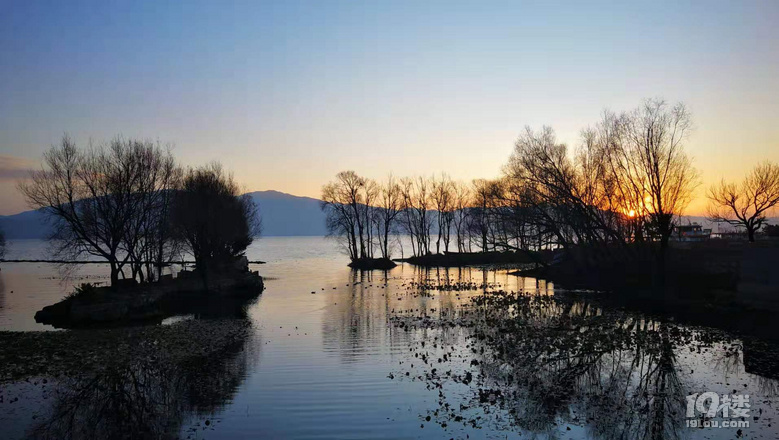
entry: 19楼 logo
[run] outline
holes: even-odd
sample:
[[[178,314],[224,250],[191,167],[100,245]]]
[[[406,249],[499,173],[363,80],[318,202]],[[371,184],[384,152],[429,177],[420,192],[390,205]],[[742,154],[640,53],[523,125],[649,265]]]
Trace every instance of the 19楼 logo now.
[[[740,428],[749,426],[749,421],[744,419],[748,418],[750,409],[749,395],[739,394],[726,395],[728,394],[719,395],[713,392],[706,392],[701,394],[693,394],[686,397],[687,403],[686,410],[687,426],[695,428]],[[713,420],[718,417],[726,420]],[[740,419],[738,420],[727,420],[728,419]]]

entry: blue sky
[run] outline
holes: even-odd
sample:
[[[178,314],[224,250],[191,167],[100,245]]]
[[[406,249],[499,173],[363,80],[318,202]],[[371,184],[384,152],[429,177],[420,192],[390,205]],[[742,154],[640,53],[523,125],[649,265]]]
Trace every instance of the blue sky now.
[[[0,215],[25,209],[12,185],[19,168],[33,166],[43,151],[68,131],[79,143],[109,139],[119,134],[175,143],[175,152],[187,165],[220,159],[249,190],[272,189],[317,197],[321,185],[342,169],[353,169],[370,177],[428,174],[444,171],[459,179],[496,176],[510,154],[515,137],[524,126],[553,125],[561,139],[575,147],[580,129],[597,121],[603,109],[629,110],[650,96],[685,102],[692,110],[696,129],[687,146],[707,184],[723,177],[736,178],[760,159],[779,160],[779,1],[754,2],[475,2],[400,1],[372,2],[69,2],[5,1],[0,18]]]

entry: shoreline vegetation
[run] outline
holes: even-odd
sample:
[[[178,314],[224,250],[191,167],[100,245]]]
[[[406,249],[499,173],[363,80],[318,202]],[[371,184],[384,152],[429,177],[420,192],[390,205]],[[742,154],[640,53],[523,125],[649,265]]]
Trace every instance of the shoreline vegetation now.
[[[700,225],[681,222],[699,184],[699,172],[684,147],[694,123],[684,103],[669,103],[661,99],[648,99],[629,111],[604,111],[601,119],[582,130],[579,145],[571,146],[559,141],[552,127],[525,128],[517,138],[513,151],[498,178],[458,182],[446,174],[397,178],[391,175],[379,182],[349,170],[338,172],[333,180],[323,186],[321,199],[329,233],[353,262],[379,256],[424,267],[534,265],[517,273],[556,281],[568,287],[612,292],[635,304],[642,303],[655,310],[658,302],[670,311],[675,305],[688,302],[704,307],[741,306],[779,310],[779,280],[774,273],[779,256],[775,227],[767,225],[767,215],[779,206],[779,165],[769,162],[758,163],[739,183],[722,182],[708,189],[708,219],[732,227],[717,239]],[[392,258],[393,251],[409,244],[397,238],[402,234],[410,237],[410,258]]]
[[[80,328],[127,325],[139,323],[160,322],[165,318],[197,311],[214,313],[220,311],[230,314],[239,314],[242,306],[262,293],[264,286],[262,277],[256,272],[246,270],[217,276],[211,275],[208,281],[208,288],[204,287],[202,276],[195,271],[181,271],[175,279],[170,276],[164,277],[157,282],[140,284],[129,283],[125,285],[97,287],[87,283],[77,287],[75,291],[59,302],[45,307],[34,315],[36,322],[52,325],[57,328]]]
[[[46,259],[0,259],[0,263],[38,263],[61,264],[109,264],[105,261],[83,260],[68,260]],[[193,260],[186,260],[182,261],[171,261],[163,265],[168,267],[172,265],[191,265],[197,262]],[[266,264],[266,261],[255,260],[253,261],[248,261],[248,264]],[[154,262],[141,261],[142,264],[154,264]]]
[[[258,272],[249,272],[245,251],[261,231],[261,220],[253,200],[243,193],[234,178],[217,163],[186,169],[179,165],[169,148],[147,141],[118,137],[109,142],[80,149],[66,134],[58,146],[52,146],[43,156],[43,166],[17,185],[30,206],[44,213],[53,230],[49,240],[56,258],[47,261],[62,264],[94,264],[99,262],[82,260],[85,256],[101,258],[110,268],[110,285],[101,287],[85,284],[61,301],[36,312],[35,321],[69,328],[96,325],[116,325],[162,319],[192,307],[207,297],[253,298],[260,294],[265,286]],[[180,271],[175,279],[162,271],[176,262],[184,263],[186,255],[193,257],[194,271]]]
[[[195,168],[184,168],[174,158],[169,147],[148,141],[118,137],[113,140],[84,148],[78,146],[67,136],[43,154],[43,165],[18,183],[18,188],[30,207],[43,213],[52,229],[49,239],[54,255],[50,260],[65,262],[99,258],[109,265],[112,286],[132,280],[139,285],[157,281],[163,277],[163,268],[190,255],[194,259],[195,269],[203,275],[204,289],[208,290],[207,275],[224,275],[240,260],[245,261],[244,252],[261,230],[261,219],[251,198],[245,195],[231,174],[225,171],[218,162]]]
[[[492,251],[488,252],[449,252],[434,254],[428,254],[396,259],[392,261],[401,262],[406,262],[417,266],[426,267],[453,267],[476,266],[508,265],[517,264],[545,264],[540,253],[529,251]]]
[[[779,204],[779,166],[767,163],[757,167],[741,186],[723,184],[711,190],[712,217],[744,228],[748,241],[712,240],[697,243],[681,232],[681,216],[692,198],[698,174],[683,146],[693,122],[684,105],[649,99],[634,110],[618,114],[607,111],[596,125],[582,131],[581,145],[574,151],[557,141],[553,128],[523,130],[500,178],[460,183],[445,175],[396,179],[390,175],[382,184],[345,170],[322,188],[322,205],[329,234],[349,257],[349,267],[360,270],[388,270],[403,262],[422,267],[534,267],[513,273],[548,280],[558,285],[561,295],[588,296],[574,289],[596,290],[593,299],[615,308],[628,308],[776,340],[773,313],[779,309],[778,241],[764,240],[760,230],[769,211]],[[111,286],[82,285],[73,295],[36,313],[36,321],[68,328],[112,326],[161,321],[166,317],[185,314],[220,315],[220,306],[239,318],[247,301],[261,294],[264,284],[258,273],[249,271],[245,251],[262,229],[254,202],[243,195],[231,175],[215,164],[185,170],[159,144],[119,138],[95,148],[79,149],[68,137],[44,155],[45,166],[19,185],[30,206],[45,211],[54,227],[55,262],[82,262],[85,257],[100,257],[110,266]],[[172,356],[205,353],[242,332],[229,326],[211,335],[206,323],[184,323],[150,328],[40,334],[0,332],[0,342],[11,348],[0,354],[0,380],[9,380],[33,370],[48,375],[46,360],[78,369],[78,354],[87,355],[96,367],[94,352],[100,349],[126,360],[136,356],[167,356],[148,344],[169,337],[176,342]],[[195,270],[181,272],[175,280],[162,269],[191,254]],[[401,234],[410,237],[411,250],[404,252]],[[409,258],[392,259],[397,248]],[[62,353],[76,343],[75,356]],[[532,300],[548,301],[537,294]]]

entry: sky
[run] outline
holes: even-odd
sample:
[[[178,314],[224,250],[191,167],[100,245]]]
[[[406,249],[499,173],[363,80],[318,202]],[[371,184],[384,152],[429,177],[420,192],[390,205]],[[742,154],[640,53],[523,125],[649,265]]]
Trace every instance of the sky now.
[[[635,109],[645,97],[685,103],[692,112],[695,128],[685,145],[702,177],[697,198],[687,210],[691,215],[705,211],[705,187],[723,178],[738,179],[761,160],[779,160],[779,1],[562,2],[408,1],[163,2],[2,0],[0,8],[0,216],[27,210],[14,185],[27,168],[38,167],[41,154],[68,132],[80,145],[108,140],[118,135],[156,140],[173,146],[175,155],[187,166],[220,160],[249,191],[270,189],[317,198],[321,187],[340,170],[352,169],[368,177],[429,175],[444,172],[459,180],[498,177],[523,126],[552,125],[560,140],[576,148],[581,130],[597,122],[605,108],[617,111]]]

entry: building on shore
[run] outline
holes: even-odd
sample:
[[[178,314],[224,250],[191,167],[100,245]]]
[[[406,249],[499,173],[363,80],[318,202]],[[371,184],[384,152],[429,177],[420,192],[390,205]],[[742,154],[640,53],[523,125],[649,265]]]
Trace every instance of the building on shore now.
[[[682,242],[696,242],[705,241],[711,238],[712,233],[712,229],[704,229],[699,223],[692,223],[685,225],[679,225],[675,227],[674,232],[671,238],[672,240]]]

